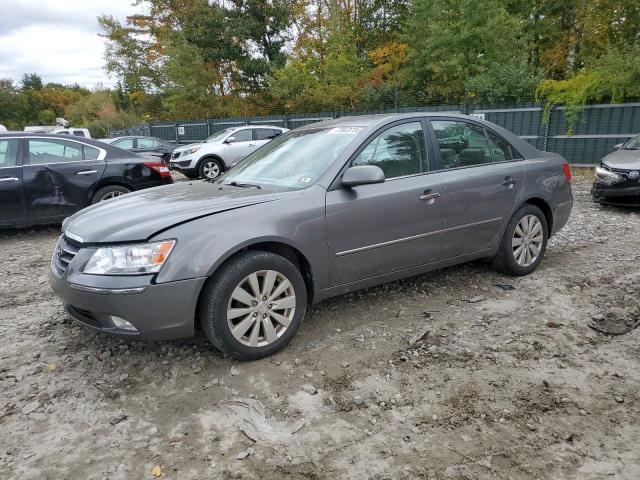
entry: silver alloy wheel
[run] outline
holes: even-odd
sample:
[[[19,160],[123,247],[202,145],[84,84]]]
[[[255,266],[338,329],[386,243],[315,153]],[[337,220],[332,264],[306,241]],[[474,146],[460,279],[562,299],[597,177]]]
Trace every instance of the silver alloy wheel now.
[[[100,198],[100,201],[104,201],[107,200],[112,199],[125,194],[125,192],[115,190],[110,192],[109,192],[104,195]]]
[[[544,234],[542,224],[539,218],[534,215],[526,215],[517,223],[512,240],[512,248],[514,258],[519,265],[523,267],[530,267],[539,257],[544,239]]]
[[[241,281],[234,290],[229,301],[227,309],[227,320],[228,326],[234,338],[244,345],[251,347],[261,347],[271,344],[283,335],[288,328],[294,318],[296,303],[295,291],[292,284],[282,273],[272,270],[265,270],[252,273]]]
[[[220,167],[216,161],[210,160],[205,162],[203,168],[203,172],[206,177],[210,179],[216,179],[220,174]]]

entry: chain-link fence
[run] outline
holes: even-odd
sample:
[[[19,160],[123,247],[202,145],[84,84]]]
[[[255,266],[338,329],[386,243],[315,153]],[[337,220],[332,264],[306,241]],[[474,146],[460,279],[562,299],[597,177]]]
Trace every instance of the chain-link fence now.
[[[235,126],[256,124],[278,126],[292,129],[312,123],[343,116],[359,115],[377,113],[442,112],[462,113],[481,117],[511,131],[541,150],[559,153],[574,165],[593,165],[612,150],[613,145],[623,142],[640,133],[640,103],[590,105],[585,107],[580,119],[573,127],[573,135],[567,135],[568,125],[564,107],[556,107],[551,112],[548,122],[544,122],[543,107],[535,104],[526,104],[514,106],[450,105],[415,107],[403,107],[397,103],[391,107],[374,109],[365,111],[329,112],[193,120],[170,123],[151,123],[124,130],[111,131],[109,136],[140,135],[151,136],[183,144],[199,142],[218,131]]]

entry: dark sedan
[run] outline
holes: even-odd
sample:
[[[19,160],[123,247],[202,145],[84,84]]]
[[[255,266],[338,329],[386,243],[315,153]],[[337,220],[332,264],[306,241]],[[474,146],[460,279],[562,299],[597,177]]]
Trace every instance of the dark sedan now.
[[[592,188],[592,194],[595,201],[604,204],[622,206],[640,206],[640,135],[625,143],[614,146],[614,152],[604,157],[601,161],[601,165],[596,168],[596,179]]]
[[[137,190],[172,183],[170,172],[162,162],[149,160],[126,151],[95,140],[58,135],[20,133],[0,133],[0,226],[25,226],[60,222],[66,217],[89,205]]]
[[[177,148],[177,144],[154,137],[138,136],[128,136],[124,137],[119,137],[108,139],[108,143],[114,146],[136,153],[159,157],[166,162],[170,159],[172,152]]]

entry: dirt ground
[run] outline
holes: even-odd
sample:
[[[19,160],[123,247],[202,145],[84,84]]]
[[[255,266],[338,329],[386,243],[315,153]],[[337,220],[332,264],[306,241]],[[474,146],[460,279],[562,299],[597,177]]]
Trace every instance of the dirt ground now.
[[[495,273],[488,264],[480,262],[452,268],[329,300],[314,307],[297,337],[285,351],[262,361],[243,364],[221,356],[202,337],[171,343],[127,343],[95,333],[68,320],[48,286],[49,258],[60,229],[52,228],[0,233],[0,478],[5,479],[172,479],[403,479],[426,478],[477,479],[640,479],[640,328],[620,336],[606,336],[588,327],[590,322],[613,328],[632,324],[640,312],[640,211],[602,207],[590,202],[590,177],[578,175],[574,183],[575,205],[570,224],[552,240],[540,270],[525,278],[510,278]]]

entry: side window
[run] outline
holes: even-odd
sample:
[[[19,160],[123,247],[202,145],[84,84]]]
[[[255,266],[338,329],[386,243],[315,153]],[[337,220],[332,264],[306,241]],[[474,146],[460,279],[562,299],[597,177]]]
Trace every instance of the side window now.
[[[152,139],[151,139],[153,143],[153,147],[156,148],[162,147],[162,143],[158,140],[154,138]]]
[[[424,172],[427,164],[426,148],[422,126],[420,122],[411,122],[392,127],[375,137],[355,159],[351,165],[376,165],[382,169],[387,179],[416,174]]]
[[[100,154],[100,150],[96,148],[88,146],[89,145],[83,145],[84,159],[87,160],[97,160]]]
[[[44,140],[28,139],[29,163],[32,165],[67,162],[70,161],[78,161],[83,159],[82,150],[82,144],[61,140]]]
[[[485,134],[484,128],[474,124],[461,121],[454,121],[434,120],[432,123],[441,157],[442,168],[447,169],[469,166],[486,164],[492,162],[492,152]]]
[[[73,135],[78,136],[85,137],[85,134],[83,130],[74,130],[73,133]]]
[[[274,138],[280,134],[282,132],[279,130],[271,129],[267,129],[261,128],[263,129],[256,129],[256,140],[269,140]]]
[[[17,155],[19,143],[19,140],[15,139],[8,139],[4,140],[0,140],[0,168],[5,167],[12,167],[17,165]]]
[[[493,162],[499,162],[504,161],[513,160],[512,148],[509,143],[499,137],[492,132],[487,130],[487,134],[493,158]]]
[[[112,143],[114,146],[128,150],[134,148],[133,145],[133,139],[129,138],[120,140]]]
[[[252,129],[243,129],[245,130],[240,130],[233,133],[232,136],[236,138],[236,142],[245,142],[252,141]]]
[[[148,149],[155,148],[154,142],[153,139],[149,138],[139,138],[138,141],[138,148],[143,148]]]

